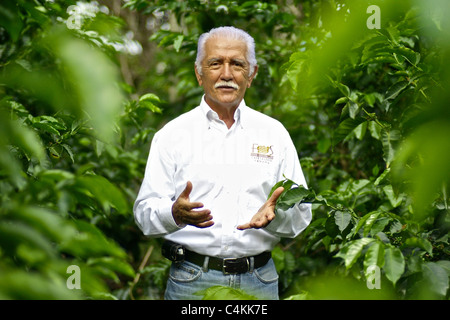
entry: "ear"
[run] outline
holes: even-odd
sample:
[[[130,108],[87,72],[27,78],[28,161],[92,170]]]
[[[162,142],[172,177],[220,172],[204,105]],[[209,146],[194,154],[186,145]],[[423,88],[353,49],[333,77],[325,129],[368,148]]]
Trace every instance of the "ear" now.
[[[199,73],[197,69],[197,66],[195,66],[195,74],[199,85],[202,86],[202,77]]]
[[[254,68],[254,70],[251,76],[250,78],[249,76],[249,80],[247,86],[249,89],[253,80],[256,76],[258,70],[258,66],[256,65]]]

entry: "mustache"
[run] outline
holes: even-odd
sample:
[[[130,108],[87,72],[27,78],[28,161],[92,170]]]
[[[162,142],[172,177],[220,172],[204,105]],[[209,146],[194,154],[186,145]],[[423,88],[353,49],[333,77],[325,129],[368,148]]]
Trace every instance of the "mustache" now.
[[[238,90],[239,88],[239,87],[236,83],[229,81],[221,81],[217,83],[216,83],[214,87],[214,88],[225,87],[232,87],[234,89]]]

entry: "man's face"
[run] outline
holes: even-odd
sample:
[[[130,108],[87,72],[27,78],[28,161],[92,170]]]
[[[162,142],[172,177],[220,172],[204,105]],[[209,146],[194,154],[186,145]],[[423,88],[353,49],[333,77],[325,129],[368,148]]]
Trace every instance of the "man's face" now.
[[[202,62],[202,76],[198,73],[197,69],[195,70],[198,82],[204,89],[206,102],[213,108],[236,108],[244,97],[246,89],[250,87],[252,81],[257,70],[257,66],[251,76],[249,76],[250,66],[246,58],[247,47],[245,42],[221,37],[209,38],[205,44],[205,56]]]

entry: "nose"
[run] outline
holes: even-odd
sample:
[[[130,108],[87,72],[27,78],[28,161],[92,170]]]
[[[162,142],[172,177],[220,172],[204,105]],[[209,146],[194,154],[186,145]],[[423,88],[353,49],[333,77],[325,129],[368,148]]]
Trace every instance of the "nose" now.
[[[233,78],[232,72],[231,71],[231,67],[229,63],[225,63],[223,66],[221,76],[221,80],[228,81],[232,80]]]

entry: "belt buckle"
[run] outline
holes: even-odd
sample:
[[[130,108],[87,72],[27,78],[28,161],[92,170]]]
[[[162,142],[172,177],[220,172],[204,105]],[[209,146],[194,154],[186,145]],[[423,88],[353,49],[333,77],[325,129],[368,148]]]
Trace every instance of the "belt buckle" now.
[[[248,258],[224,258],[222,264],[222,270],[223,274],[228,275],[234,274],[243,273],[243,268],[241,267],[242,259],[245,259],[246,264],[246,268],[245,272],[249,270],[249,262]]]

